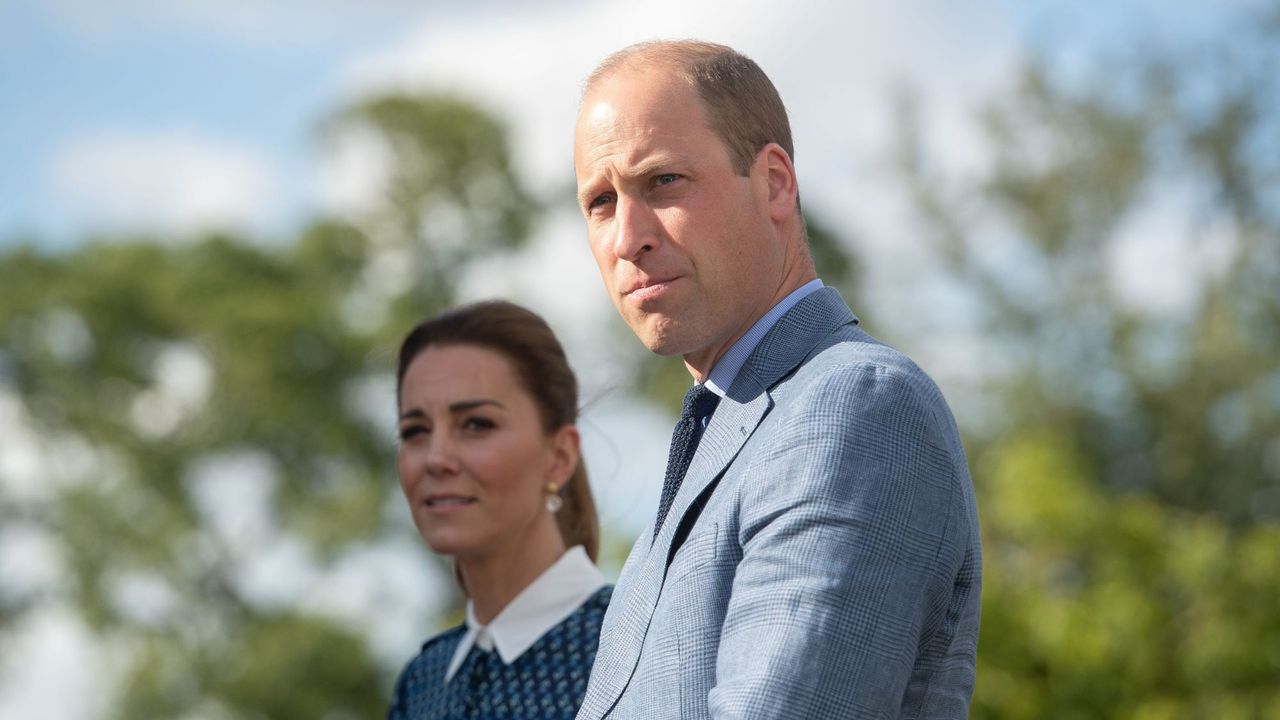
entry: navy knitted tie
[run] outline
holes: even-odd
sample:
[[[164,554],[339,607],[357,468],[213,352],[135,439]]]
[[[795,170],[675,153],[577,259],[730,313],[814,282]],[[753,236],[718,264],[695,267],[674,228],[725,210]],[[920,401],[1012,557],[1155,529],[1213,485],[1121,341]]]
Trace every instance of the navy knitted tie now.
[[[696,384],[686,393],[680,418],[673,431],[665,477],[654,532],[655,539],[679,489],[699,442],[703,428],[703,420],[713,413],[720,399],[718,395],[701,384]]]

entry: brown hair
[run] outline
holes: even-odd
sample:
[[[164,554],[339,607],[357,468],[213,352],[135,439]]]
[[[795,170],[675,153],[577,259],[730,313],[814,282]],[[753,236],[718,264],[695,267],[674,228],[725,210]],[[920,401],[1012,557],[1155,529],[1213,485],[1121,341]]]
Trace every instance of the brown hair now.
[[[506,301],[488,301],[468,305],[447,311],[421,323],[408,333],[400,346],[397,379],[397,399],[400,394],[407,369],[414,359],[428,347],[446,345],[472,345],[495,351],[511,363],[522,386],[534,400],[539,410],[544,432],[549,433],[576,422],[578,414],[578,384],[562,347],[545,321],[532,311]],[[593,562],[597,559],[599,544],[598,518],[582,459],[559,492],[564,504],[555,517],[566,546],[582,545]]]
[[[612,54],[599,64],[585,82],[584,98],[598,82],[619,70],[653,64],[667,66],[694,88],[708,113],[712,129],[727,146],[737,174],[746,175],[757,154],[768,143],[778,143],[793,161],[795,156],[787,113],[777,90],[762,69],[751,59],[727,46],[694,40],[666,40],[637,43]]]

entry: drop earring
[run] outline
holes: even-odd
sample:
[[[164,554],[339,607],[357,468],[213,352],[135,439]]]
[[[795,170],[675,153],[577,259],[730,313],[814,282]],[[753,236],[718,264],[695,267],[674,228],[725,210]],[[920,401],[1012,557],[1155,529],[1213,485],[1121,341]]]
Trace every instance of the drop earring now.
[[[563,505],[563,501],[559,493],[559,489],[554,482],[548,482],[546,489],[548,494],[545,503],[547,510],[553,514],[557,513]]]

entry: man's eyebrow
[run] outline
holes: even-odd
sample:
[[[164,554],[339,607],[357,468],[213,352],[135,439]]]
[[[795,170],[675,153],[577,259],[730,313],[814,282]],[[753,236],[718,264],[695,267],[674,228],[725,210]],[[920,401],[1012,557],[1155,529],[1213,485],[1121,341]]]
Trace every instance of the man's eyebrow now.
[[[675,158],[666,155],[648,158],[638,163],[628,171],[627,176],[633,178],[643,178],[657,173],[663,170],[669,170],[670,166],[676,163]]]
[[[599,194],[597,190],[600,184],[598,178],[593,177],[589,184],[585,185],[577,192],[577,200],[579,205],[584,207]]]

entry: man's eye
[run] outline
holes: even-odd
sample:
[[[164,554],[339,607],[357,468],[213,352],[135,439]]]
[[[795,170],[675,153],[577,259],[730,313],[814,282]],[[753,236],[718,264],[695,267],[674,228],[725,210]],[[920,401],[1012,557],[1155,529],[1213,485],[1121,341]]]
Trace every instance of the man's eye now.
[[[660,186],[663,185],[667,185],[681,178],[678,174],[663,174],[655,177],[654,184]]]
[[[610,194],[604,193],[593,198],[588,205],[589,210],[602,206],[610,202],[612,198]]]

